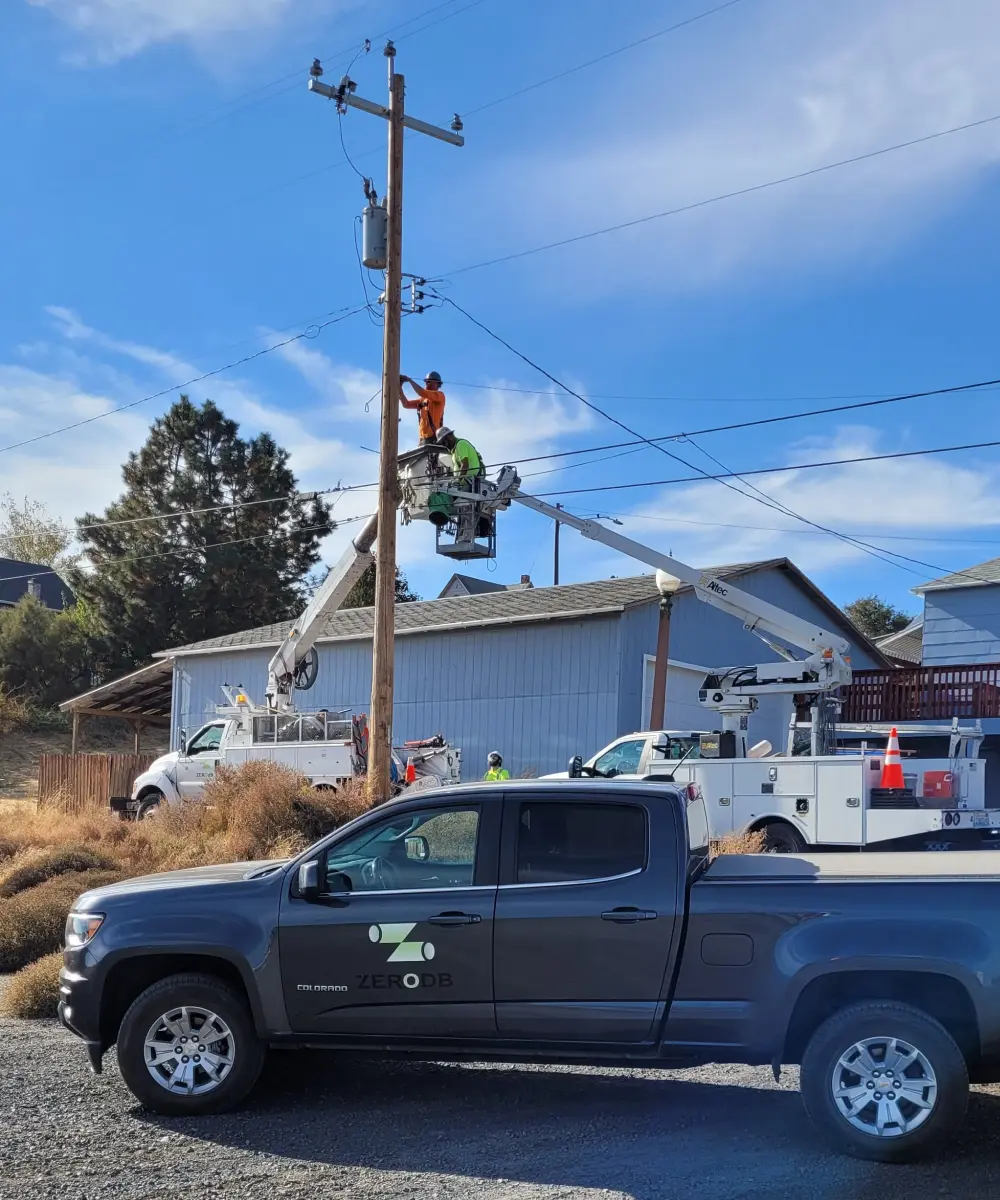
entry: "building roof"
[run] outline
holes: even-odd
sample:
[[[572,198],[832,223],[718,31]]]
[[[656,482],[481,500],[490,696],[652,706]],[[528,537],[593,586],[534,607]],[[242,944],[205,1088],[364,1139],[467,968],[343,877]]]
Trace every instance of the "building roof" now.
[[[916,617],[901,630],[876,639],[876,644],[881,651],[891,659],[918,665],[922,663],[924,619],[922,615]]]
[[[0,557],[0,606],[15,605],[28,591],[29,581],[34,580],[38,587],[40,600],[46,607],[57,610],[64,608],[64,596],[71,595],[70,589],[53,569],[47,565]]]
[[[522,576],[521,582],[514,584],[504,584],[459,573],[454,573],[439,593],[439,598],[457,594],[455,585],[466,595],[476,595],[515,590],[521,590],[534,587],[529,578]]]
[[[920,594],[930,591],[965,587],[986,586],[1000,583],[1000,558],[995,558],[957,572],[953,572],[913,588],[913,593]]]
[[[541,588],[527,588],[396,604],[396,636],[429,632],[579,618],[620,612],[635,606],[658,602],[660,595],[652,574]],[[710,567],[705,571],[724,579],[768,569],[784,570],[828,615],[832,623],[844,631],[854,644],[861,646],[882,666],[890,662],[808,578],[786,558],[776,558],[762,561]],[[219,652],[256,647],[278,647],[287,634],[292,622],[283,622],[177,647],[160,653],[171,656]],[[339,609],[327,616],[319,642],[362,640],[372,638],[373,608]]]
[[[60,704],[60,710],[67,713],[84,712],[90,715],[105,716],[141,717],[154,723],[169,720],[171,708],[173,660],[169,658],[160,658],[146,666],[95,688]]]

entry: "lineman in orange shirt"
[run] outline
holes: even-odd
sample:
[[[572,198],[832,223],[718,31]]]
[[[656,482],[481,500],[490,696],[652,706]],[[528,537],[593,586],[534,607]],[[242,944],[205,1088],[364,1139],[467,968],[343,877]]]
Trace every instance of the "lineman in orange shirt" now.
[[[404,408],[418,411],[420,445],[436,444],[436,434],[443,424],[446,398],[441,388],[442,380],[438,371],[431,371],[425,378],[423,387],[407,375],[400,375],[401,392],[400,401]],[[417,398],[408,400],[401,386],[407,383],[411,384],[417,394]]]

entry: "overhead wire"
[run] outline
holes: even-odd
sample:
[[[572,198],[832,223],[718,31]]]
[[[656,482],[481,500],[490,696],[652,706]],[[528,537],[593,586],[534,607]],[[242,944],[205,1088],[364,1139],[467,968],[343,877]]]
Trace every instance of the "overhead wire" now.
[[[720,475],[707,472],[662,445],[652,441],[566,384],[475,317],[450,297],[445,297],[446,302],[489,336],[556,385],[611,423],[698,474],[702,478],[720,482],[730,490],[743,497],[752,499],[825,532],[880,560],[905,570],[909,568],[884,557],[884,553],[918,564],[939,574],[945,573],[945,569],[933,564],[882,550],[859,539],[850,538],[831,528],[819,524],[787,507],[782,507],[770,497],[756,489],[756,494],[749,495],[731,482],[737,480],[747,486],[743,475],[767,473],[763,471],[750,471],[741,474],[727,471]],[[554,494],[581,493],[589,489],[575,489]]]
[[[553,250],[699,209],[728,200],[760,192],[870,160],[905,149],[1000,121],[1000,113],[944,129],[763,182],[736,189],[682,205],[560,239],[537,246],[448,270],[427,282],[433,282]]]
[[[254,542],[273,537],[272,531],[242,538],[228,539],[213,543],[180,547],[165,551],[142,555],[111,557],[94,564],[85,564],[91,570],[95,570],[99,567],[123,565],[136,562],[174,557],[181,554],[195,554],[201,551]],[[20,576],[4,576],[8,580],[31,579],[46,575],[59,575],[58,571],[53,568],[36,571]],[[346,518],[332,523],[331,533],[343,526],[363,520],[369,520],[373,513]],[[327,522],[288,531],[293,536],[326,528]]]
[[[726,0],[726,2],[699,13],[592,58],[487,102],[470,109],[463,110],[463,118],[482,112],[560,80],[587,68],[615,57],[629,50],[637,48],[669,34],[696,23],[743,2],[743,0]]]
[[[256,360],[300,340],[314,338],[324,329],[364,310],[361,306],[337,311],[343,314],[312,325],[307,330],[263,348],[255,352],[189,379],[133,401],[1,447],[0,453],[11,451],[84,426],[155,400]]]

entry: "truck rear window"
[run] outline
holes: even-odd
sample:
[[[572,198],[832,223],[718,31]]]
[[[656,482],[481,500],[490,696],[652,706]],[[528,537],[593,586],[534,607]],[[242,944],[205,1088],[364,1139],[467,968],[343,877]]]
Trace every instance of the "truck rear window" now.
[[[644,869],[647,843],[646,812],[642,807],[622,804],[529,802],[521,805],[516,854],[516,883],[566,882],[604,879]]]

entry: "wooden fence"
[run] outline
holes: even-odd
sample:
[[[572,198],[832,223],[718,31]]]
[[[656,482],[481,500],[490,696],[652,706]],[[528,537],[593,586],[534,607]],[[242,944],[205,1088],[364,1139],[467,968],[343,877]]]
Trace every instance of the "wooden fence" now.
[[[916,721],[949,721],[953,716],[968,719],[1000,717],[1000,664],[983,664],[853,671],[853,683],[843,690],[844,702],[840,720],[846,723],[864,723]]]
[[[40,756],[39,773],[38,806],[74,814],[107,807],[111,796],[130,795],[135,778],[149,767],[156,757],[152,754],[82,754],[70,755],[44,754]]]

